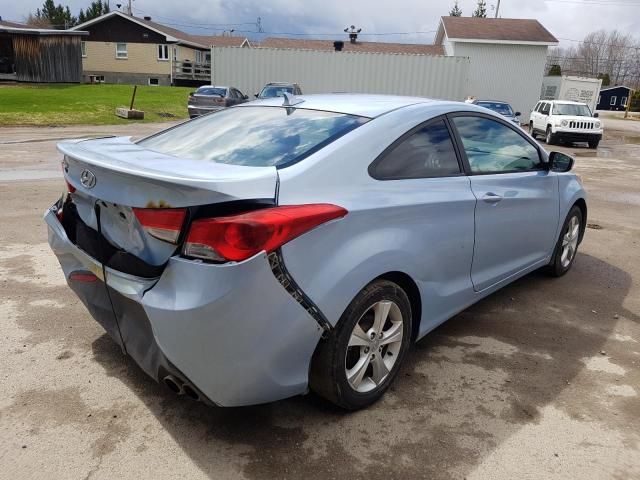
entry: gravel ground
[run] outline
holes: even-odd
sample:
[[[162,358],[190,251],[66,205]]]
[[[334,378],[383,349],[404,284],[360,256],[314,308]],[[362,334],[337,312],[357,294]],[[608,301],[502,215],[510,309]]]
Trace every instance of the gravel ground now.
[[[313,395],[251,408],[215,409],[180,398],[155,383],[119,351],[66,286],[56,260],[48,248],[42,214],[63,190],[55,139],[112,133],[143,136],[162,126],[146,124],[129,127],[0,128],[0,262],[0,439],[0,479],[226,478],[235,479],[289,478],[324,479],[330,478],[527,479],[587,478],[640,479],[640,134],[635,123],[612,120],[598,152],[579,147],[562,149],[576,154],[576,167],[589,193],[589,228],[571,273],[557,280],[535,272],[456,316],[415,345],[399,378],[383,400],[365,411],[348,414],[334,409]]]

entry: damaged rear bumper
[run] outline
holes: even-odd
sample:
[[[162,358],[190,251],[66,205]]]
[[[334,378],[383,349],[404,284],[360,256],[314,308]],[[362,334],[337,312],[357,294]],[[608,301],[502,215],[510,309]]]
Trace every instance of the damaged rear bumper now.
[[[309,314],[280,284],[271,270],[266,254],[259,254],[244,262],[220,265],[203,263],[178,257],[171,258],[159,278],[143,278],[117,271],[103,265],[71,242],[56,215],[57,205],[45,214],[50,245],[61,265],[68,283],[92,315],[145,372],[159,382],[168,375],[176,377],[197,392],[199,398],[219,406],[238,406],[270,402],[306,392],[310,360],[323,331]],[[90,272],[96,277],[94,281],[76,281],[70,278],[74,272]]]

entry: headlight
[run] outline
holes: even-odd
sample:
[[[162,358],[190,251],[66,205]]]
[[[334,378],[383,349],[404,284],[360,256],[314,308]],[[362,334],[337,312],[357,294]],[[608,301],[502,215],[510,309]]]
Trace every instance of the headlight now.
[[[601,126],[601,122],[597,121],[595,123],[595,128],[600,128]]]
[[[562,120],[561,125],[563,127],[567,127],[568,125],[568,121],[566,120]]]

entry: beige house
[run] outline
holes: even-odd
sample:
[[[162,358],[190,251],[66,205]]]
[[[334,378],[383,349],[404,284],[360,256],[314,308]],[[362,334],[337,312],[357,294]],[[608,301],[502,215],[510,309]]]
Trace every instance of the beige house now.
[[[157,85],[193,85],[207,83],[211,81],[211,46],[234,46],[245,47],[252,46],[245,37],[192,35],[152,21],[150,17],[141,18],[128,15],[118,11],[114,11],[77,26],[72,29],[90,32],[82,43],[83,82],[94,82]]]

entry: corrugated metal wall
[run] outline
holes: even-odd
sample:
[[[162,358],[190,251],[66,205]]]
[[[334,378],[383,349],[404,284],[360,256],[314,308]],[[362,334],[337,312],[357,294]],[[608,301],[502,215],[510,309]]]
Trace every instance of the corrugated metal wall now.
[[[469,87],[465,94],[472,95],[479,99],[500,100],[509,102],[515,110],[522,113],[521,121],[528,123],[529,115],[539,98],[546,61],[547,46],[525,45],[509,45],[481,43],[468,43],[454,42],[454,54],[458,56],[467,56],[471,58]]]
[[[36,35],[12,34],[12,41],[15,58],[15,65],[17,80],[31,82],[64,82],[75,83],[80,82],[82,74],[81,45],[80,36],[64,35],[50,35],[44,36]]]
[[[462,100],[466,91],[469,77],[469,58],[443,57],[419,55],[342,52],[263,48],[212,47],[212,84],[233,86],[250,96],[259,91],[265,83],[275,81],[286,81],[299,83],[304,93],[348,92],[356,93],[376,93],[423,96],[442,99]]]

